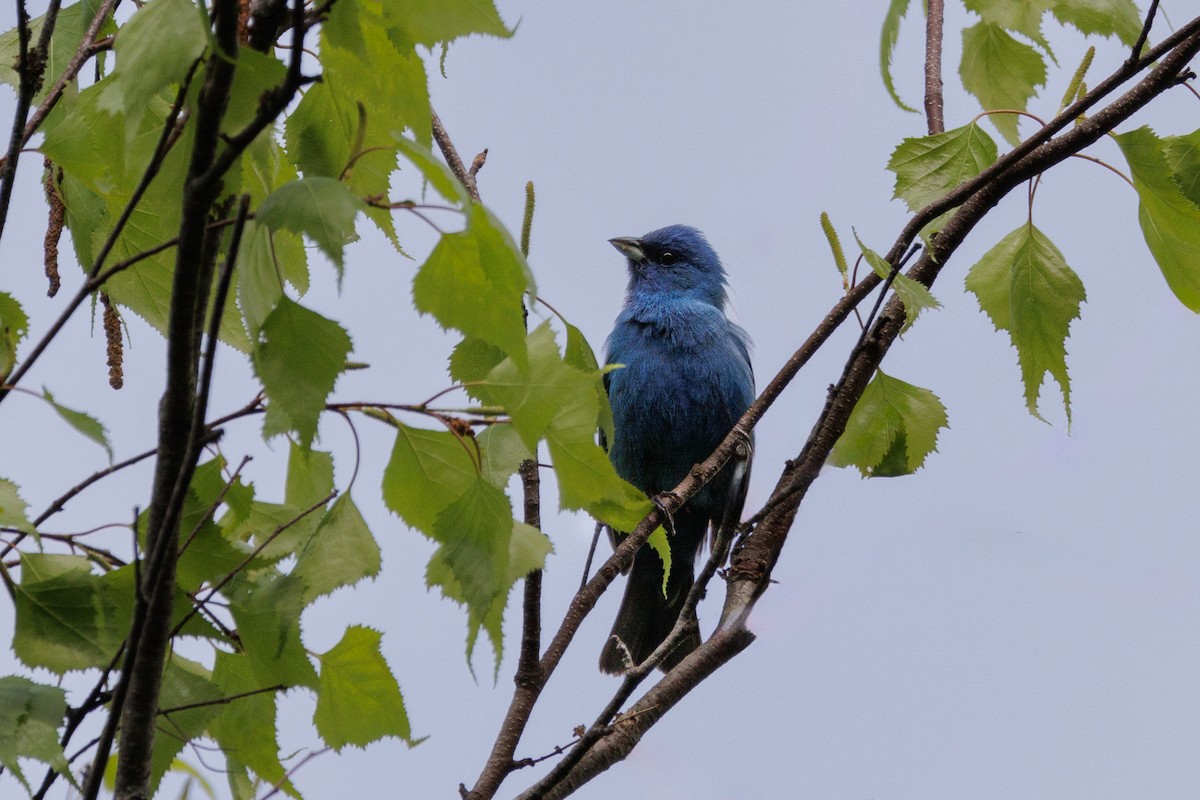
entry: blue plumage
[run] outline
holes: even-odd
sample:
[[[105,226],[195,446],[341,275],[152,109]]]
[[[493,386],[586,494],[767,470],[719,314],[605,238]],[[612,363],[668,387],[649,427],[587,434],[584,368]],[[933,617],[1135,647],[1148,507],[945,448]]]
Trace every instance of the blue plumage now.
[[[747,333],[725,317],[726,276],[718,256],[701,233],[692,227],[673,225],[636,238],[616,238],[610,242],[627,257],[630,277],[624,306],[607,341],[607,363],[624,365],[606,375],[606,386],[614,418],[614,439],[609,444],[609,457],[620,475],[651,497],[674,488],[726,436],[755,397]],[[684,599],[693,582],[695,557],[707,531],[728,518],[736,522],[744,502],[748,470],[735,477],[733,466],[729,466],[674,515],[674,535],[671,540],[672,566],[665,596],[662,590],[662,563],[656,554],[645,546],[637,554],[614,629],[601,655],[601,670],[616,674],[646,658],[665,638],[676,621]],[[699,645],[698,634],[682,643],[661,665],[667,670]]]

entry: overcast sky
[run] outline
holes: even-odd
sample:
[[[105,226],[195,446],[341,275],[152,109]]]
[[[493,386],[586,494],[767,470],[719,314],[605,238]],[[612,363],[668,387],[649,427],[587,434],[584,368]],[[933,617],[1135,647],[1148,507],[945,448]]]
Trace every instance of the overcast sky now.
[[[776,797],[878,799],[1200,797],[1200,542],[1196,522],[1198,320],[1170,295],[1140,236],[1133,190],[1109,172],[1078,160],[1043,180],[1033,216],[1084,281],[1089,296],[1068,342],[1074,418],[1069,432],[1054,384],[1043,388],[1043,424],[1026,413],[1015,352],[962,288],[973,261],[1025,218],[1020,190],[974,231],[933,290],[945,308],[923,316],[886,359],[888,373],[938,393],[951,421],[924,469],[912,477],[864,481],[855,472],[828,468],[809,493],[767,593],[749,621],[759,640],[660,721],[629,759],[577,793],[579,799],[653,796],[659,800]],[[848,242],[852,225],[874,249],[886,250],[906,218],[883,165],[900,139],[924,133],[924,117],[899,111],[885,95],[876,66],[882,3],[545,2],[512,0],[499,8],[518,33],[509,41],[476,38],[451,47],[446,79],[431,77],[433,103],[465,156],[490,148],[479,186],[485,201],[518,230],[525,180],[539,192],[531,259],[541,293],[600,346],[619,307],[625,283],[623,260],[605,240],[680,222],[703,229],[729,269],[737,317],[756,342],[753,365],[763,386],[841,294],[840,283],[817,222],[825,210]],[[422,586],[430,544],[383,509],[376,478],[392,445],[388,430],[364,422],[365,460],[353,493],[384,547],[384,575],[307,612],[305,643],[319,653],[336,642],[348,621],[376,626],[407,701],[414,734],[430,738],[412,751],[393,741],[315,759],[296,775],[307,798],[449,797],[476,780],[510,696],[517,628],[510,612],[510,651],[493,686],[486,647],[480,649],[474,680],[463,658],[465,614]],[[449,339],[413,311],[407,290],[415,267],[369,230],[349,251],[340,298],[330,271],[316,264],[308,303],[348,324],[367,372],[347,374],[336,391],[341,400],[418,401],[444,386]],[[119,458],[150,446],[163,360],[161,341],[135,318],[125,390],[106,388],[103,341],[80,314],[28,380],[107,423]],[[0,417],[0,475],[17,480],[35,511],[107,460],[101,450],[82,443],[37,402],[13,396]],[[618,684],[594,666],[619,598],[613,591],[584,625],[539,706],[517,756],[546,755],[594,716]],[[816,357],[760,425],[748,514],[766,498],[785,459],[797,455],[856,335],[847,328]],[[18,293],[39,336],[63,301],[45,299],[39,256],[45,214],[37,185],[39,158],[23,159],[18,199],[0,248],[0,287]],[[578,514],[545,521],[557,552],[548,563],[545,618],[556,621],[578,581],[593,524]],[[63,532],[126,519],[148,493],[147,469],[115,477],[98,495],[79,498],[51,524]],[[253,453],[260,498],[281,496],[281,446],[269,450],[249,421],[228,432],[225,454]],[[979,110],[956,80],[960,31],[970,16],[950,2],[946,52],[947,127],[964,124]],[[1125,129],[1149,122],[1162,134],[1194,131],[1200,104],[1180,89]],[[283,753],[314,746],[311,697],[297,691],[280,705]],[[1031,110],[1051,114],[1088,40],[1046,29],[1063,67]],[[899,91],[919,107],[921,24],[910,18],[901,37],[896,67]],[[223,414],[253,396],[247,366],[225,350],[212,409]],[[337,449],[343,489],[352,466],[344,422],[324,422],[321,445]],[[1113,42],[1097,41],[1093,85],[1127,55]],[[420,222],[400,218],[401,238],[415,255],[433,244]],[[532,770],[510,778],[500,796],[512,796],[538,777]],[[1124,167],[1115,145],[1105,140],[1092,153]],[[706,631],[719,611],[720,591],[700,611]],[[9,641],[13,613],[3,607],[0,636]],[[3,651],[0,674],[22,669]],[[0,795],[17,791],[5,775]],[[6,4],[0,26],[14,24]]]

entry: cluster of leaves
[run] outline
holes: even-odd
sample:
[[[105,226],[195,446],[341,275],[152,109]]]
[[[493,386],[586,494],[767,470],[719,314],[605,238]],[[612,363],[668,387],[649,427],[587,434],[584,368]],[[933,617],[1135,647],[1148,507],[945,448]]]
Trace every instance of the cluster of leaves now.
[[[389,199],[393,172],[411,166],[461,220],[462,228],[445,233],[414,274],[414,307],[464,337],[450,360],[450,377],[481,405],[464,419],[424,406],[408,406],[428,428],[395,419],[395,399],[349,409],[392,425],[397,432],[381,486],[386,505],[439,545],[427,569],[427,582],[467,608],[469,657],[481,630],[489,636],[499,666],[503,610],[513,583],[542,565],[552,546],[545,535],[514,518],[508,479],[546,443],[563,509],[581,509],[618,528],[632,529],[651,507],[645,497],[619,478],[596,441],[595,430],[612,425],[595,355],[576,327],[546,322],[527,332],[524,306],[536,297],[535,283],[520,249],[501,223],[433,156],[425,52],[470,34],[511,35],[490,2],[383,3],[378,0],[337,0],[318,14],[320,74],[284,116],[267,122],[229,164],[209,227],[229,230],[240,197],[250,210],[237,252],[226,234],[219,255],[236,262],[219,338],[246,355],[262,385],[263,438],[287,437],[291,453],[283,502],[267,501],[218,455],[198,465],[182,512],[173,637],[190,639],[187,659],[172,647],[163,677],[154,761],[154,784],[188,742],[206,736],[223,751],[234,796],[251,797],[258,779],[298,797],[280,761],[275,724],[277,695],[294,687],[315,693],[315,732],[334,749],[391,736],[413,742],[399,687],[381,654],[379,632],[352,623],[334,648],[314,655],[304,646],[300,616],[317,599],[379,572],[379,549],[348,488],[336,489],[332,455],[314,448],[320,422],[354,346],[343,325],[305,306],[311,242],[341,275],[359,220],[367,217],[402,252],[393,213],[423,204]],[[106,18],[100,33],[114,35],[115,67],[84,89],[73,79],[40,128],[78,262],[117,307],[167,334],[176,261],[172,250],[186,213],[181,205],[203,92],[198,76],[215,56],[208,10],[190,0],[150,0],[121,25]],[[12,675],[0,681],[0,763],[29,787],[18,759],[36,759],[74,782],[63,751],[73,716],[103,705],[134,614],[137,559],[95,550],[72,554],[48,553],[13,482],[0,480],[0,522],[20,556],[13,649],[25,665],[59,674],[92,670],[97,688],[71,709],[64,689]],[[266,99],[289,79],[286,58],[239,47],[220,133],[227,144],[262,121]],[[51,42],[47,87],[77,51],[98,6],[86,1],[62,8]],[[17,298],[0,291],[0,376],[12,375],[30,325]],[[0,36],[0,79],[18,88],[16,31]],[[69,422],[108,446],[95,420],[55,405]],[[138,536],[146,547],[145,514]]]
[[[963,50],[959,72],[964,88],[978,100],[985,111],[1025,111],[1028,103],[1047,80],[1047,58],[1057,65],[1057,59],[1041,29],[1047,12],[1059,23],[1073,27],[1085,35],[1114,36],[1127,46],[1135,44],[1142,27],[1142,18],[1132,0],[963,0],[964,6],[979,17],[979,21],[962,31]],[[910,6],[910,0],[891,0],[881,32],[880,67],[885,86],[895,103],[905,110],[916,112],[899,97],[891,72],[891,64],[902,21]],[[1010,144],[1019,143],[1018,114],[1004,113],[993,116],[992,122]]]
[[[1047,374],[1060,387],[1068,423],[1071,415],[1066,339],[1086,297],[1083,282],[1051,239],[1033,223],[1032,191],[1028,220],[1000,240],[968,271],[965,284],[998,331],[1006,332],[1017,352],[1027,409],[1040,420],[1039,395]],[[982,20],[963,31],[962,85],[980,101],[992,122],[1010,143],[1018,143],[1017,120],[1046,78],[1044,56],[1055,59],[1041,28],[1045,12],[1084,33],[1116,37],[1125,45],[1134,45],[1143,23],[1130,0],[963,0]],[[1160,137],[1146,127],[1113,136],[1127,162],[1140,201],[1139,220],[1150,251],[1173,293],[1187,307],[1200,313],[1200,212],[1200,130],[1184,136]],[[829,461],[838,466],[856,466],[865,477],[907,475],[920,467],[935,448],[939,429],[947,425],[946,410],[934,393],[879,372],[858,403]],[[895,196],[917,213],[997,162],[999,149],[977,118],[964,126],[932,135],[905,139],[894,151],[887,166],[895,175]],[[883,26],[881,57],[882,78],[895,102],[907,109],[894,90],[889,65],[908,0],[893,0]],[[893,284],[907,311],[906,329],[921,311],[937,304],[920,285],[897,273]],[[1066,91],[1060,111],[1085,92],[1084,74],[1091,60],[1090,50]],[[893,267],[859,241],[864,258],[881,278],[891,275]],[[956,210],[950,208],[921,231],[926,242]],[[822,220],[837,261],[844,262],[832,225]],[[1033,46],[1018,41],[1012,33],[1028,39]]]

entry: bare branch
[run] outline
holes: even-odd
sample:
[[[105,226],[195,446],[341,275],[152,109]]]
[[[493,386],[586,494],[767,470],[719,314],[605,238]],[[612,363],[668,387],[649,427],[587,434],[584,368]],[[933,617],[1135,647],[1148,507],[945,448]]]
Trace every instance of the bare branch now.
[[[944,20],[944,0],[927,0],[926,27],[925,94],[924,104],[926,112],[928,131],[931,135],[944,132],[944,110],[942,68],[942,44]]]

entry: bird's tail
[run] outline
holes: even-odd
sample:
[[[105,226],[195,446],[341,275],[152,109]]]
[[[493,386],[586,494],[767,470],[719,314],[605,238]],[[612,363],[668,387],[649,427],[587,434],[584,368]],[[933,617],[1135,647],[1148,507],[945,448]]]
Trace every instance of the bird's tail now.
[[[604,673],[621,675],[630,667],[644,661],[666,638],[675,624],[685,599],[694,582],[694,558],[674,558],[665,596],[663,590],[663,567],[659,556],[650,546],[643,546],[636,555],[620,608],[609,637],[600,655],[600,668]],[[693,627],[659,666],[664,672],[671,669],[701,644],[698,628]]]

